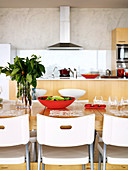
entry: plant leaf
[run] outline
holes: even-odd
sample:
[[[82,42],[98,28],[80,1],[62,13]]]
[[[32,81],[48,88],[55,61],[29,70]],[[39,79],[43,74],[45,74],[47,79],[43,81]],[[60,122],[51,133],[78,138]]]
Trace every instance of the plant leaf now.
[[[39,63],[39,68],[41,72],[45,73],[45,69],[44,65],[40,64]]]
[[[36,79],[33,79],[31,83],[31,84],[35,89],[37,85],[37,83]]]
[[[32,70],[34,67],[34,60],[33,59],[30,61],[31,63]]]
[[[32,75],[28,74],[27,74],[26,79],[30,84],[32,81]]]
[[[16,63],[18,61],[19,57],[17,55],[14,59],[14,63]]]
[[[9,71],[7,71],[5,72],[6,76],[8,76],[12,73]]]
[[[11,74],[11,76],[14,76],[20,69],[21,68],[17,68],[13,70]]]
[[[4,67],[0,67],[0,75],[2,72],[2,68]]]

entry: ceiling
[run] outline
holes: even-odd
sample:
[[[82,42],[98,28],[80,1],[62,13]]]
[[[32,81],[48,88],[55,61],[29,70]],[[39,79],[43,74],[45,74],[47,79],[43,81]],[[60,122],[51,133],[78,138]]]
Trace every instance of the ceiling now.
[[[57,7],[65,5],[77,8],[128,8],[128,0],[0,0],[0,8],[57,8]]]

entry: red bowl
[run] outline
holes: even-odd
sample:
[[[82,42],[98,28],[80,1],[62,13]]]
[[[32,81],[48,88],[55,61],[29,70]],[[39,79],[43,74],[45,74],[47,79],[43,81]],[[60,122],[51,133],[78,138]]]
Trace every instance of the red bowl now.
[[[58,101],[44,100],[40,99],[43,97],[45,99],[49,96],[40,96],[42,97],[38,97],[38,99],[40,103],[48,108],[53,109],[61,109],[66,107],[73,103],[75,100],[75,98],[74,97],[70,97],[73,99],[64,101]]]
[[[99,76],[99,74],[93,74],[95,75],[89,74],[81,74],[84,78],[89,79],[93,79]]]

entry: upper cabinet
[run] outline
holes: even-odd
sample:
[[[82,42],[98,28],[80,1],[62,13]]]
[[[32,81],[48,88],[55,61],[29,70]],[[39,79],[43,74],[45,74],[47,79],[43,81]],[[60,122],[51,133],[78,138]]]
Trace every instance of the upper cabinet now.
[[[113,40],[115,44],[128,44],[128,28],[117,28],[112,31]]]
[[[113,30],[112,31],[112,36],[111,49],[112,49],[111,53],[112,51],[111,56],[111,67],[112,75],[116,75],[116,62],[117,48],[117,44],[128,44],[128,28],[117,28]]]

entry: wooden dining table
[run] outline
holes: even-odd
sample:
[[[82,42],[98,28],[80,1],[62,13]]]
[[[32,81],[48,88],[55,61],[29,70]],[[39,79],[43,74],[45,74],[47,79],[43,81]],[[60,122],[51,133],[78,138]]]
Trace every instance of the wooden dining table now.
[[[88,109],[85,108],[85,102],[83,101],[76,101],[72,104],[66,108],[62,109],[49,109],[44,106],[37,101],[33,101],[32,106],[30,109],[17,108],[16,103],[15,101],[4,101],[2,105],[0,105],[0,118],[4,118],[8,117],[19,116],[23,114],[29,114],[30,130],[37,129],[37,114],[41,114],[47,116],[51,116],[57,118],[68,118],[72,117],[85,116],[91,114],[95,114],[95,129],[98,131],[102,131],[103,127],[103,120],[104,114],[109,114],[111,115],[124,117],[128,118],[128,115],[126,114],[124,115],[119,112],[121,114],[116,114],[119,110],[120,112],[122,108],[119,107],[117,108],[106,106],[106,108],[104,109],[99,108],[95,109],[94,108]],[[17,165],[19,166],[11,165],[0,165],[0,169],[6,168],[16,170],[25,170],[26,168],[26,164],[22,164],[24,165]],[[98,156],[97,147],[95,147],[94,158],[94,170],[98,170]],[[79,166],[63,166],[63,170],[81,169],[81,165],[77,165]],[[47,165],[49,169],[50,170],[59,170],[60,168],[60,166],[53,166]],[[38,169],[37,168],[37,162],[31,162],[31,168],[34,170]],[[116,168],[120,166],[114,166],[107,164],[107,169],[112,170],[114,169],[112,168],[118,169]],[[128,166],[122,166],[121,164],[120,169],[122,169],[124,168],[128,169]],[[85,168],[90,169],[90,164],[87,164]],[[125,106],[126,111],[128,111],[128,106]]]
[[[116,108],[111,107],[107,106],[103,109],[101,108],[93,109],[95,108],[87,109],[85,107],[85,102],[81,101],[76,101],[72,104],[66,108],[62,109],[49,109],[44,106],[37,101],[33,101],[32,106],[30,109],[17,108],[16,102],[14,101],[4,101],[2,107],[0,107],[0,118],[7,117],[18,116],[24,114],[29,114],[30,122],[30,130],[37,129],[37,120],[36,118],[37,114],[41,114],[47,116],[66,118],[81,116],[84,116],[95,113],[95,128],[97,131],[101,131],[103,127],[103,118],[104,114],[114,115],[115,116],[128,117],[128,114],[123,115],[119,114],[116,114],[117,109],[119,112],[121,109],[120,107]],[[125,106],[125,110],[128,110],[128,106]]]

